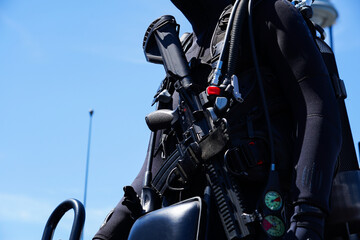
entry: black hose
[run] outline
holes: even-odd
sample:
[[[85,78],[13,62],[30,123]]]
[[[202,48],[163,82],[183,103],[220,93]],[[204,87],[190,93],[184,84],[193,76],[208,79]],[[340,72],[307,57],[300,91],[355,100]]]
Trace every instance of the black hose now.
[[[228,63],[227,70],[228,77],[230,77],[235,74],[236,69],[238,65],[240,48],[241,36],[244,24],[243,25],[245,18],[246,20],[247,13],[247,9],[248,1],[250,0],[241,0],[239,7],[234,11],[236,11],[235,13],[233,25],[231,31],[231,35],[229,51]]]
[[[238,8],[239,4],[240,4],[241,0],[236,0],[236,2],[234,3],[232,11],[229,19],[227,28],[225,34],[224,41],[224,45],[219,57],[219,58],[215,71],[213,78],[211,82],[212,85],[218,85],[219,83],[219,79],[222,74],[222,67],[225,57],[229,55],[225,54],[227,53],[229,46],[229,40],[232,29],[232,25],[234,21],[235,13]]]
[[[85,220],[85,211],[84,207],[81,202],[75,199],[68,199],[61,203],[52,213],[47,222],[43,233],[42,240],[51,240],[55,231],[57,225],[63,216],[68,210],[73,209],[74,211],[74,219],[72,228],[69,240],[78,240],[80,239]]]
[[[254,65],[255,67],[260,94],[264,111],[265,118],[267,126],[269,141],[270,148],[271,166],[271,170],[275,170],[276,161],[275,156],[274,142],[273,137],[269,112],[266,100],[262,78],[256,51],[255,43],[255,39],[253,30],[252,13],[254,2],[253,0],[249,0],[248,7],[248,12],[249,16],[248,20],[249,28],[249,34]]]

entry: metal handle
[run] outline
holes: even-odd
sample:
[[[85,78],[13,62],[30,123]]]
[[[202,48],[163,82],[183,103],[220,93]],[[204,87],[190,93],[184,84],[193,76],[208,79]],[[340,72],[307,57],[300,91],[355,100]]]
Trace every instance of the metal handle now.
[[[83,205],[79,200],[73,199],[68,199],[61,203],[52,213],[49,218],[47,222],[43,233],[42,240],[51,240],[52,238],[57,225],[63,216],[68,210],[73,209],[74,211],[74,220],[69,240],[78,240],[80,239],[85,220],[85,210]]]

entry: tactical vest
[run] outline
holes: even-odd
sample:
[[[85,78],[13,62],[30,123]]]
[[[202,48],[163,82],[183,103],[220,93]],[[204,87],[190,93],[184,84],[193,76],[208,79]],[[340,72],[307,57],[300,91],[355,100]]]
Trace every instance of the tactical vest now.
[[[324,60],[337,100],[337,107],[340,113],[342,132],[342,144],[340,153],[338,157],[338,163],[337,172],[333,182],[333,187],[331,199],[331,213],[327,220],[326,238],[332,236],[346,236],[346,234],[357,233],[360,228],[360,172],[347,112],[344,100],[347,96],[344,81],[340,79],[334,54],[332,50],[324,40],[323,29],[314,23],[304,14],[302,14],[312,34],[315,43]],[[204,57],[203,61],[210,65],[214,68],[224,45],[224,38],[226,29],[232,8],[230,4],[223,12],[220,17],[212,38],[210,55]],[[244,97],[246,98],[254,88],[254,79],[247,73],[249,77],[247,78],[242,75]],[[248,134],[251,138],[254,134],[251,129],[251,122],[249,125],[249,109],[246,109],[246,113],[244,119],[240,119],[241,127],[247,124]],[[187,35],[183,42],[185,52],[190,46],[191,35]],[[275,104],[273,109],[286,108],[286,106],[280,106]],[[273,103],[269,103],[270,109]],[[212,77],[213,71],[209,77]],[[270,76],[272,72],[268,72]],[[273,100],[276,104],[276,99]]]

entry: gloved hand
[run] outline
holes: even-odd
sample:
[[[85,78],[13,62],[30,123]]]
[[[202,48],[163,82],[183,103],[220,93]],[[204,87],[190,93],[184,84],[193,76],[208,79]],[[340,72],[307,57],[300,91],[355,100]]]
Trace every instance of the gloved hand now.
[[[135,220],[141,216],[143,212],[142,205],[141,207],[140,199],[132,186],[126,186],[123,188],[124,192],[124,199],[122,203],[122,205],[126,206],[129,210],[131,213],[131,215],[130,215],[133,220]]]
[[[324,236],[325,215],[323,211],[316,207],[306,204],[303,204],[295,206],[294,213],[291,219],[290,227],[284,237],[285,240],[320,240],[324,239],[323,234]]]

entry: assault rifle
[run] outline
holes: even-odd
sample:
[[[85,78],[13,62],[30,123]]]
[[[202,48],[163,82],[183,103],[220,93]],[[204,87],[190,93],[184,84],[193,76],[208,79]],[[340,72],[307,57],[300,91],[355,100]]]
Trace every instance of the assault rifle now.
[[[178,129],[180,124],[182,130],[177,133],[179,141],[174,152],[170,155],[151,183],[152,187],[161,195],[169,188],[174,188],[171,184],[175,181],[186,184],[194,170],[199,166],[203,167],[214,198],[216,202],[218,212],[228,239],[241,239],[249,236],[254,233],[252,229],[253,222],[258,221],[259,215],[255,214],[245,214],[242,202],[243,197],[237,185],[232,178],[224,164],[223,158],[219,156],[226,146],[228,136],[226,132],[227,126],[225,119],[217,119],[213,113],[221,111],[227,108],[227,97],[217,97],[214,107],[205,109],[196,89],[178,36],[178,26],[173,16],[163,16],[152,23],[146,32],[143,45],[146,58],[150,62],[163,64],[167,75],[166,80],[173,85],[173,90],[166,88],[159,92],[158,101],[160,96],[170,99],[175,90],[179,94],[180,104],[175,111],[165,109],[157,110],[146,117],[147,124],[153,132],[160,129],[171,128]]]

